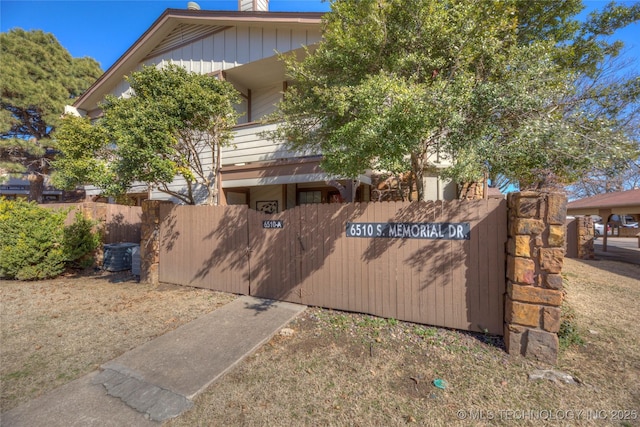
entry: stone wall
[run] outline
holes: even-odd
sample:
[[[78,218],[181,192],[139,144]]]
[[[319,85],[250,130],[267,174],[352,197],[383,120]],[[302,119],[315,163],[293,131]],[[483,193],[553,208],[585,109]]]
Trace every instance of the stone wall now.
[[[617,227],[619,228],[613,230],[616,237],[628,237],[630,238],[637,237],[637,235],[640,231],[640,229],[636,228]]]
[[[161,205],[173,205],[173,202],[153,200],[146,200],[142,202],[142,221],[140,250],[141,262],[140,281],[144,283],[158,284],[158,269],[160,241],[160,225],[162,220],[161,209]]]
[[[521,192],[508,194],[508,219],[509,223],[507,251],[507,294],[505,298],[505,326],[504,337],[507,350],[510,354],[518,354],[552,364],[556,363],[559,344],[557,335],[561,321],[561,307],[563,299],[561,270],[563,265],[565,241],[566,195],[559,193]]]
[[[594,240],[594,224],[591,216],[577,217],[577,258],[582,259],[595,259]]]
[[[478,200],[484,198],[485,182],[484,180],[480,180],[475,182],[460,184],[458,187],[459,199],[464,200]]]

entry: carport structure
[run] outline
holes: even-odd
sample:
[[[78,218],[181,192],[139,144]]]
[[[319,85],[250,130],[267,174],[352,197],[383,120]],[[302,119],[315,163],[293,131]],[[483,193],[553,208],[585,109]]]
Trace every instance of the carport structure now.
[[[619,192],[606,193],[573,201],[567,204],[567,215],[573,216],[594,215],[600,216],[606,224],[613,225],[620,225],[610,222],[611,216],[615,214],[622,215],[632,215],[636,221],[640,221],[640,189],[636,189]],[[603,251],[607,251],[607,233],[605,230],[603,238]]]

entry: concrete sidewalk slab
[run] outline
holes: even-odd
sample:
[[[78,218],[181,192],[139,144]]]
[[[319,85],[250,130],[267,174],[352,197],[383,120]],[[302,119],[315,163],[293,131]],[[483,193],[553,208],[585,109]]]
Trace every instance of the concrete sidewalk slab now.
[[[158,425],[155,422],[173,418],[193,406],[192,399],[225,373],[258,348],[307,307],[285,302],[242,296],[230,303],[179,328],[138,347],[103,365],[101,372],[95,372],[2,415],[2,426],[48,426],[99,425],[103,426]]]
[[[99,372],[95,371],[89,374],[9,411],[0,415],[0,426],[5,427],[86,427],[160,426],[159,422],[152,421],[144,414],[129,407],[121,400],[108,396],[103,386],[92,382]]]

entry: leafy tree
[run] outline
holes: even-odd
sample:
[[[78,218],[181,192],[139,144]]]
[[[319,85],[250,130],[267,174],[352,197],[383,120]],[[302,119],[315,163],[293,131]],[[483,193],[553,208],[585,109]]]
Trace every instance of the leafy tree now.
[[[55,145],[51,138],[51,132],[57,125],[65,105],[70,103],[71,99],[78,96],[102,74],[99,64],[91,58],[74,58],[63,48],[52,34],[45,33],[41,30],[27,31],[20,29],[13,29],[8,32],[0,34],[0,50],[2,58],[0,62],[0,161],[0,179],[5,178],[10,174],[18,174],[27,173],[31,184],[30,200],[41,201],[44,178],[50,171],[50,161],[55,151]]]
[[[567,188],[569,196],[573,199],[578,199],[592,196],[603,193],[623,191],[640,188],[640,163],[635,163],[631,162],[630,166],[623,165],[623,167],[612,167],[605,170],[593,170],[580,178],[574,183]]]
[[[422,173],[445,159],[453,164],[445,173],[459,183],[477,180],[486,174],[493,179],[501,175],[524,186],[547,185],[551,181],[572,181],[593,167],[604,167],[638,155],[637,135],[633,134],[633,119],[637,114],[640,79],[636,76],[612,79],[607,68],[620,51],[622,43],[605,40],[617,29],[639,19],[640,5],[625,7],[611,4],[581,24],[574,17],[583,8],[579,0],[556,2],[503,1],[367,0],[334,0],[331,13],[326,16],[322,43],[300,62],[293,56],[284,57],[288,72],[294,82],[273,118],[284,123],[272,136],[285,139],[293,149],[311,148],[324,153],[323,167],[333,174],[354,177],[368,169],[398,173],[412,169],[422,199]]]
[[[234,107],[239,99],[237,92],[230,83],[208,76],[191,73],[173,64],[165,68],[146,67],[127,78],[133,92],[132,96],[119,98],[108,96],[103,106],[103,116],[93,126],[88,119],[69,116],[64,119],[55,136],[62,155],[54,164],[58,172],[54,177],[56,184],[66,188],[81,184],[94,184],[110,195],[121,195],[135,182],[142,182],[156,186],[160,190],[188,204],[195,204],[203,198],[206,204],[218,204],[218,178],[220,166],[220,147],[229,143],[232,136],[231,129],[238,119]],[[169,186],[177,175],[185,179],[186,187],[183,191]],[[200,197],[199,192],[204,192],[205,197]]]

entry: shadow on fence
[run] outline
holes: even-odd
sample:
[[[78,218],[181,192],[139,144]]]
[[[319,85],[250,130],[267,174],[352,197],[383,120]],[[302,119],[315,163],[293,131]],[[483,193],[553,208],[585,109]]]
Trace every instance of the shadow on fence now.
[[[472,201],[405,203],[366,203],[307,205],[269,215],[250,210],[245,206],[210,207],[173,206],[162,222],[160,241],[160,281],[344,310],[360,312],[421,323],[502,334],[506,228],[506,205],[505,201]],[[348,222],[375,223],[470,223],[470,240],[347,237],[345,231]]]
[[[85,218],[97,221],[99,229],[102,234],[104,244],[125,242],[140,243],[141,231],[141,217],[142,211],[140,207],[91,202],[64,204],[66,203],[51,204],[45,204],[39,205],[44,208],[57,210],[66,209],[70,209],[64,224],[69,225],[74,222],[76,213],[79,212],[83,214]]]

